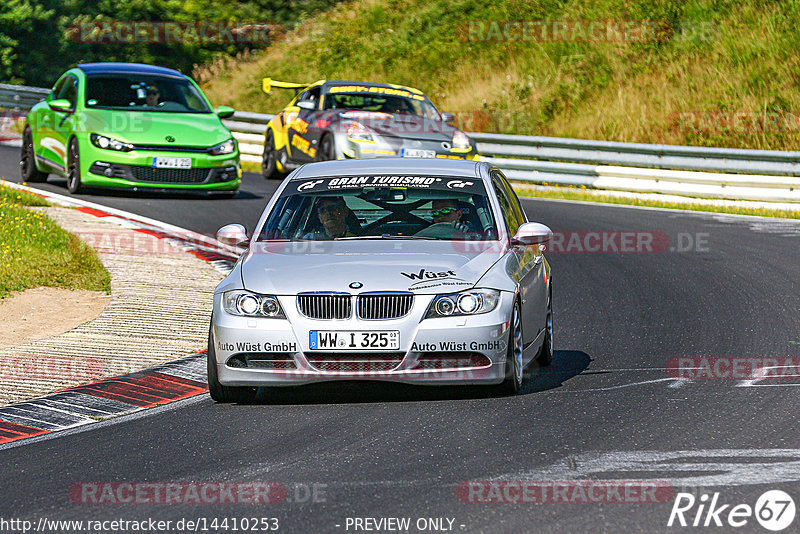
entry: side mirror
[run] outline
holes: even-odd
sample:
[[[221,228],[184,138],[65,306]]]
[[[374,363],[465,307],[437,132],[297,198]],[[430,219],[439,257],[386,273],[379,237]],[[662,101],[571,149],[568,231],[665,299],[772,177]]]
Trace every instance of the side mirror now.
[[[72,105],[69,100],[65,99],[58,99],[54,100],[51,100],[48,104],[51,109],[62,112],[67,112],[71,111]]]
[[[316,106],[315,102],[307,100],[301,100],[296,103],[296,104],[299,108],[307,110],[315,110]]]
[[[235,112],[234,108],[227,106],[219,106],[215,111],[219,118],[224,119],[229,118],[233,116]]]
[[[246,244],[249,240],[246,230],[241,224],[230,224],[218,229],[216,236],[217,240],[227,245],[236,246]]]
[[[521,225],[513,239],[516,242],[522,245],[528,246],[547,243],[552,238],[553,234],[552,230],[545,225],[533,222],[529,222]]]
[[[451,123],[455,121],[455,115],[451,113],[441,113],[442,121],[443,122],[447,123]]]

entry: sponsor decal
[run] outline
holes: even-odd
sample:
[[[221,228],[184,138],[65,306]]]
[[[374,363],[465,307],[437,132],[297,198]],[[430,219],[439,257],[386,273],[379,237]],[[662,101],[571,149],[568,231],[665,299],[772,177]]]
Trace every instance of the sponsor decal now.
[[[446,279],[441,279],[433,281],[426,280],[414,283],[408,287],[408,291],[416,291],[434,288],[442,288],[451,286],[457,288],[462,288],[471,286],[472,284],[462,279],[456,278],[448,278]]]
[[[416,282],[410,285],[407,289],[410,291],[450,286],[462,287],[471,285],[470,283],[460,278],[456,277],[456,273],[452,270],[435,272],[422,268],[417,272],[408,273],[402,272],[400,273],[411,280],[416,280]]]
[[[324,181],[322,180],[314,180],[312,181],[303,182],[297,186],[297,191],[302,191],[306,190],[313,189],[318,185]]]
[[[391,114],[382,112],[364,111],[346,111],[348,112],[339,113],[339,116],[343,118],[354,119],[368,119],[381,120],[393,118]]]
[[[65,148],[63,144],[57,140],[50,137],[45,137],[40,140],[41,146],[50,150],[57,154],[57,155],[63,159],[66,153]]]
[[[217,349],[221,351],[233,352],[278,353],[298,352],[298,343],[286,340],[258,342],[222,342],[217,340]]]
[[[451,270],[438,272],[429,271],[423,268],[417,273],[409,273],[401,272],[401,274],[412,280],[433,279],[438,279],[451,277],[455,277],[455,272]]]
[[[310,141],[296,134],[292,136],[292,140],[291,144],[299,150],[304,153],[311,157],[315,157],[317,152],[316,148],[310,147]],[[297,121],[293,121],[292,124],[293,124]]]
[[[501,338],[497,340],[461,342],[449,341],[441,341],[437,343],[413,342],[412,344],[411,351],[416,352],[462,352],[466,351],[485,352],[502,352],[506,350],[507,346],[507,342]]]
[[[297,118],[288,125],[288,128],[294,129],[297,133],[305,134],[309,125],[307,122],[299,118]]]
[[[381,94],[404,97],[420,101],[425,101],[425,97],[423,95],[415,94],[407,90],[384,87],[371,87],[360,85],[349,85],[345,86],[337,86],[329,88],[329,93],[333,94],[340,93],[352,93],[363,92],[375,94]]]
[[[325,190],[329,191],[361,188],[368,187],[386,187],[428,189],[440,190],[444,191],[451,190],[461,193],[484,193],[484,188],[481,182],[458,180],[448,177],[443,177],[419,175],[368,175],[364,176],[348,176],[325,178],[303,181],[295,190],[309,192],[316,190]],[[295,192],[286,189],[282,196],[289,196]],[[294,144],[298,136],[294,135],[292,143]]]

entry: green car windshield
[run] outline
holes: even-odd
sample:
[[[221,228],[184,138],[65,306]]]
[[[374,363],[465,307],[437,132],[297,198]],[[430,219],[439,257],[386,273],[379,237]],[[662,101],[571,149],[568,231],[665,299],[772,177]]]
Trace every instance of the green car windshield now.
[[[190,113],[210,113],[211,111],[202,95],[189,80],[165,76],[133,74],[100,74],[87,77],[86,109],[101,109],[126,110],[142,112]]]

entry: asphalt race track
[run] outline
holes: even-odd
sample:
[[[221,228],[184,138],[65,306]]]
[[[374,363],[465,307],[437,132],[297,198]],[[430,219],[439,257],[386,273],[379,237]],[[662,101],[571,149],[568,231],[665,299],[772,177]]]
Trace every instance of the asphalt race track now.
[[[357,532],[353,518],[411,517],[412,530],[418,518],[446,518],[440,531],[465,532],[672,532],[709,529],[667,527],[676,493],[683,491],[731,505],[719,518],[724,522],[734,504],[754,505],[764,491],[778,489],[800,498],[799,378],[730,379],[719,366],[715,379],[688,380],[666,370],[679,358],[800,358],[800,304],[798,280],[800,222],[533,200],[522,201],[530,219],[545,223],[562,236],[561,251],[547,256],[553,268],[556,354],[551,368],[532,371],[521,395],[494,399],[478,389],[433,389],[374,384],[338,384],[283,391],[250,405],[216,405],[204,395],[169,408],[0,451],[0,518],[104,520],[115,519],[279,518],[281,533]],[[69,493],[72,486],[83,482],[277,482],[287,489],[286,499],[276,504],[84,504]],[[225,224],[240,221],[251,230],[276,184],[246,174],[240,195],[232,201],[101,193],[82,197],[208,234]],[[658,502],[580,502],[580,496],[543,504],[526,502],[474,502],[487,499],[464,497],[462,482],[485,481],[555,481],[596,480],[663,481],[670,493]],[[646,236],[654,251],[618,252],[622,231]],[[17,149],[1,147],[0,175],[17,182]],[[67,195],[64,182],[54,179],[41,187]],[[753,516],[739,532],[765,532]],[[694,522],[697,505],[685,517]],[[797,532],[797,520],[787,532]]]

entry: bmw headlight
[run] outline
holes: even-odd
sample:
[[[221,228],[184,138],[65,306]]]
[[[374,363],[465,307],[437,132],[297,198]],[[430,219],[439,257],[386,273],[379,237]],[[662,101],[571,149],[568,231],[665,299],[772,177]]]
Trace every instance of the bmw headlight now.
[[[214,155],[221,155],[232,154],[236,149],[236,143],[234,139],[230,139],[213,147],[209,150],[209,154]]]
[[[252,317],[286,318],[276,297],[269,295],[264,295],[252,293],[244,290],[236,290],[223,293],[222,302],[224,311],[233,315]]]
[[[352,140],[376,143],[378,142],[378,137],[375,131],[359,122],[351,120],[352,121],[346,121],[342,123],[345,129],[347,137]]]
[[[474,289],[457,293],[445,294],[436,296],[432,302],[425,317],[426,318],[459,316],[474,315],[488,313],[496,308],[500,299],[500,291],[491,289]]]
[[[104,136],[93,132],[90,136],[91,143],[98,148],[119,151],[130,151],[135,148],[132,144],[120,141],[116,139]]]
[[[457,130],[453,137],[452,143],[452,147],[458,149],[470,149],[471,147],[470,141],[468,137],[463,131]]]

